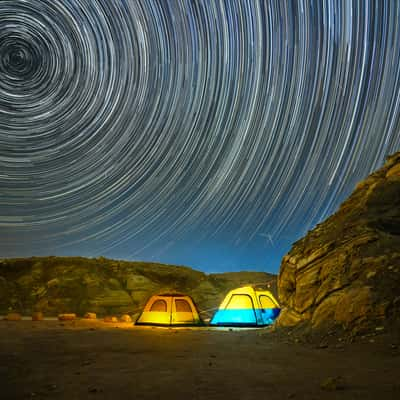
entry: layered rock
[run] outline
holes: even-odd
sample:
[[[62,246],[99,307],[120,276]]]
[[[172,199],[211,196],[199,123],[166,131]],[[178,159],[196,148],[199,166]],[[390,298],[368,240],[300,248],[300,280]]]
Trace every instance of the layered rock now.
[[[198,306],[200,310],[209,310],[217,307],[228,291],[240,285],[271,281],[276,285],[276,276],[257,272],[245,272],[207,275],[201,272],[185,267],[152,263],[109,260],[102,257],[94,259],[75,257],[31,257],[33,258],[0,260],[0,316],[14,310],[26,315],[36,312],[41,312],[48,316],[66,313],[75,313],[80,316],[90,313],[95,313],[99,316],[128,314],[133,315],[140,312],[148,298],[153,294],[165,292],[178,292],[190,294]],[[204,312],[203,317],[208,315]]]
[[[363,332],[391,326],[400,320],[400,152],[388,158],[384,167],[371,175],[357,186],[354,192],[341,206],[337,212],[310,232],[302,239],[295,243],[290,251],[283,259],[278,280],[278,288],[281,304],[284,308],[277,322],[279,326],[293,326],[303,323],[314,328],[325,328],[339,325],[343,328],[355,332]]]

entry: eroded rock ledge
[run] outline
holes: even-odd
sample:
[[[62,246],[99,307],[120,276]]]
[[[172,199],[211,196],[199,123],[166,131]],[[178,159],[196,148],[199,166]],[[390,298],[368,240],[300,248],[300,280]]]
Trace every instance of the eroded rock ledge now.
[[[284,308],[277,322],[278,326],[295,326],[301,323],[305,326],[316,328],[330,328],[335,325],[353,332],[366,332],[384,327],[389,328],[399,324],[400,316],[400,152],[388,158],[384,167],[371,175],[357,186],[353,193],[341,206],[337,212],[293,245],[291,251],[283,258],[278,279],[278,287],[281,304]]]

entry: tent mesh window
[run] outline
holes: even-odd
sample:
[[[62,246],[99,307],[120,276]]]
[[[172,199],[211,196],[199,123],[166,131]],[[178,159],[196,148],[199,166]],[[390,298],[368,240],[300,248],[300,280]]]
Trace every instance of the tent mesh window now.
[[[226,308],[229,309],[254,309],[253,301],[252,300],[250,296],[246,294],[233,294]]]
[[[177,300],[176,298],[175,303],[176,312],[187,312],[191,313],[192,311],[192,310],[189,304],[186,300],[178,299]]]
[[[274,302],[267,296],[265,295],[260,295],[259,298],[261,306],[263,309],[267,309],[276,308],[276,306]]]
[[[151,312],[167,312],[167,305],[165,301],[163,300],[156,300],[152,305],[150,309]]]

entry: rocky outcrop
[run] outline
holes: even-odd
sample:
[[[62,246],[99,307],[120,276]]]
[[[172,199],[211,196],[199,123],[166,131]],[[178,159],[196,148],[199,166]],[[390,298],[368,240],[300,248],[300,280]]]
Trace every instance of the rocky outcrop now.
[[[216,308],[229,290],[244,284],[270,282],[276,286],[276,276],[260,272],[244,272],[207,275],[201,272],[185,267],[152,263],[109,260],[102,257],[90,259],[77,257],[31,257],[33,258],[0,260],[0,316],[14,310],[27,316],[34,312],[41,312],[46,316],[54,316],[65,313],[74,313],[81,317],[90,312],[100,317],[107,315],[137,314],[151,295],[164,292],[175,292],[186,293],[192,296],[200,310],[204,311]],[[202,317],[211,315],[203,312]]]
[[[278,326],[295,326],[301,323],[305,326],[324,329],[334,326],[339,326],[354,333],[374,330],[392,326],[400,321],[400,152],[388,158],[384,167],[371,175],[357,186],[352,195],[344,202],[336,213],[307,234],[307,236],[295,243],[290,251],[283,259],[278,280],[279,296],[283,309],[277,322]]]

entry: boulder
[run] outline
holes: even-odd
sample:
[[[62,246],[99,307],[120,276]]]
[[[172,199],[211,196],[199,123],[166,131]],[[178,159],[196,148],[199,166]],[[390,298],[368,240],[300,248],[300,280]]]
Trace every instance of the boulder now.
[[[4,318],[4,320],[9,321],[20,321],[22,318],[21,314],[13,312],[12,313],[8,313]]]
[[[132,322],[132,318],[129,316],[131,315],[125,314],[120,317],[120,322],[130,323]]]
[[[96,313],[88,312],[87,311],[84,315],[84,318],[86,319],[90,319],[94,320],[98,318],[97,317]]]
[[[42,321],[44,318],[43,313],[41,312],[34,312],[32,315],[32,321]]]

